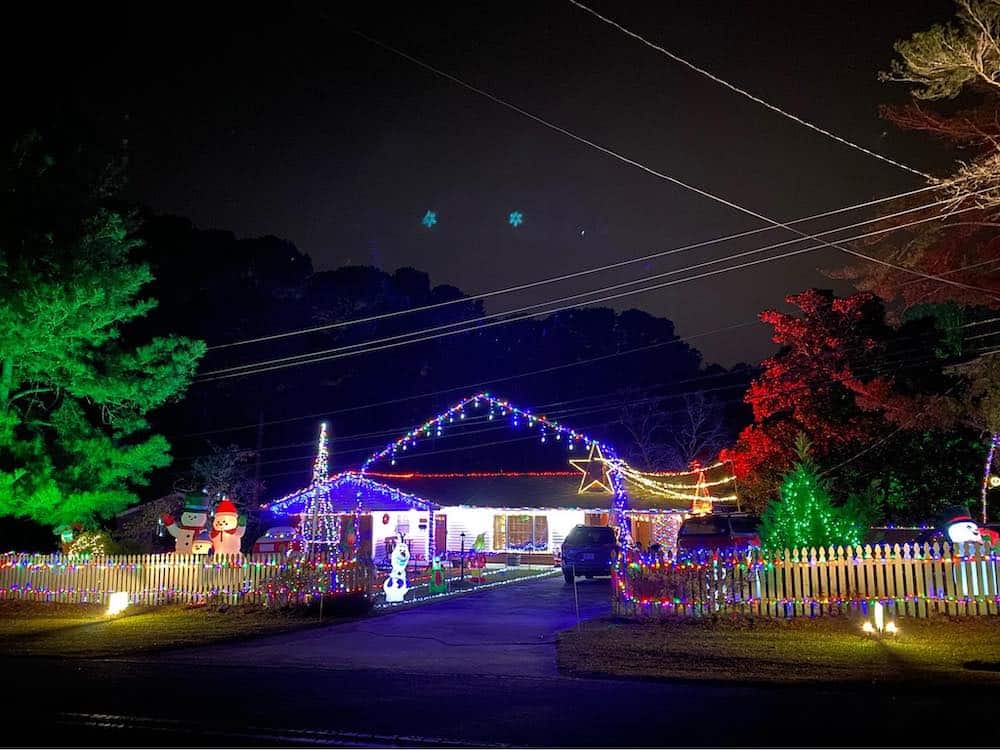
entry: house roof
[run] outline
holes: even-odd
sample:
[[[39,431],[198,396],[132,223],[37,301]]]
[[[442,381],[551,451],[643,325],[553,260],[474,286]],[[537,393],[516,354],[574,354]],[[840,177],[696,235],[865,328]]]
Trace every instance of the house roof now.
[[[330,476],[323,484],[310,486],[272,503],[269,508],[276,513],[299,513],[305,508],[310,494],[318,488],[326,489],[335,512],[352,512],[360,505],[362,511],[423,509],[461,506],[468,507],[523,509],[569,509],[602,510],[611,509],[612,494],[604,489],[580,493],[581,475],[573,470],[529,473],[479,472],[456,474],[369,472],[363,476],[353,471]],[[635,510],[685,510],[691,507],[690,493],[695,492],[692,473],[686,472],[681,474],[647,474],[665,486],[677,488],[678,497],[664,496],[664,491],[654,492],[635,481],[627,480],[628,508]],[[706,468],[705,479],[716,490],[732,486],[725,479],[728,470],[715,466]],[[717,497],[724,497],[724,493],[716,492]]]
[[[530,475],[506,474],[484,475],[445,475],[377,474],[378,480],[410,493],[432,500],[439,507],[459,506],[520,509],[525,508],[607,510],[612,505],[612,495],[606,491],[579,493],[580,473],[553,472]],[[631,485],[628,488],[629,508],[641,510],[662,509],[686,509],[691,504],[663,498]]]

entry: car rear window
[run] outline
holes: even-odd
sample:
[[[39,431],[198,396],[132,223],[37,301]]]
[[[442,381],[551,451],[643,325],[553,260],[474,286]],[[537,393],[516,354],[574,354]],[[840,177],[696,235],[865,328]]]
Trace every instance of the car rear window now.
[[[678,534],[682,535],[729,534],[725,519],[717,518],[701,517],[685,520]]]
[[[610,527],[598,527],[575,527],[565,539],[572,544],[590,545],[609,544],[613,545],[615,541],[614,533]]]
[[[734,533],[741,534],[751,534],[757,532],[760,522],[759,518],[751,516],[744,516],[740,517],[731,517],[730,522]]]

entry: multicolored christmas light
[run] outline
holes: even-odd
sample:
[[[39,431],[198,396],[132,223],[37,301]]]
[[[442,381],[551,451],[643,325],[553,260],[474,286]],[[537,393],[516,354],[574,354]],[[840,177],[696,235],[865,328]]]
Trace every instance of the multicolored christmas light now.
[[[987,455],[982,483],[981,494],[981,504],[982,524],[988,523],[988,511],[987,498],[989,490],[1000,486],[1000,482],[997,482],[998,476],[993,473],[993,468],[996,457],[997,450],[1000,445],[1000,433],[995,433],[991,436],[991,440]]]
[[[579,446],[593,451],[595,446],[604,460],[609,462],[607,475],[613,497],[611,510],[619,536],[620,547],[624,549],[632,542],[626,513],[628,498],[622,474],[617,465],[617,456],[610,446],[548,418],[517,407],[506,400],[497,398],[486,392],[481,392],[462,400],[443,412],[410,430],[367,458],[359,471],[364,476],[372,466],[385,459],[389,459],[391,465],[395,465],[398,454],[415,449],[422,439],[440,435],[447,425],[463,421],[466,417],[467,410],[487,409],[487,419],[492,421],[496,417],[509,418],[512,429],[519,429],[523,427],[538,431],[540,441],[544,442],[550,437],[557,441],[564,441],[570,451]]]
[[[327,557],[339,553],[341,532],[339,516],[335,511],[330,500],[329,487],[327,483],[329,454],[327,423],[320,424],[320,432],[316,458],[314,463],[311,487],[315,490],[309,493],[307,501],[301,515],[299,527],[303,550],[307,556],[322,555]]]

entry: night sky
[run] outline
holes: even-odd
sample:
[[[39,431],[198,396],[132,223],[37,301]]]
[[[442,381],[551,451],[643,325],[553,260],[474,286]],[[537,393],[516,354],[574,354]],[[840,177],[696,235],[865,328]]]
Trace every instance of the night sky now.
[[[438,77],[352,34],[356,28],[611,149],[783,221],[921,186],[920,179],[785,120],[652,51],[564,1],[526,3],[366,4],[360,9],[271,8],[162,5],[154,17],[141,5],[68,14],[52,7],[24,10],[10,21],[18,43],[7,47],[5,69],[15,74],[15,96],[30,95],[36,103],[70,102],[90,121],[104,146],[127,137],[131,179],[126,195],[158,212],[184,215],[201,227],[230,229],[240,236],[273,234],[293,241],[321,271],[344,264],[415,267],[470,294],[756,227],[757,222],[587,148]],[[876,73],[888,66],[893,41],[952,15],[952,3],[897,0],[875,2],[621,3],[594,0],[592,7],[728,80],[862,145],[929,172],[946,168],[945,155],[924,139],[900,133],[877,117],[877,104],[904,100],[905,87],[878,83]],[[838,254],[830,250],[618,301],[674,319],[682,336],[753,319],[759,309],[780,305],[783,295],[812,285],[831,286],[817,268],[838,266]],[[677,267],[787,237],[774,233],[669,259],[489,303],[496,310]],[[771,350],[763,325],[698,340],[708,361],[756,361]],[[419,221],[429,209],[440,221],[429,231]],[[522,211],[525,223],[514,230],[506,216]]]

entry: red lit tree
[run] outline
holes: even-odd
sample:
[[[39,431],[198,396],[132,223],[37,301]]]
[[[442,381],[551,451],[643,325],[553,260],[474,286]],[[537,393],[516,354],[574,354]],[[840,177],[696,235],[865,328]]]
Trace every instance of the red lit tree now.
[[[954,420],[954,404],[944,393],[945,378],[934,364],[927,338],[935,335],[926,322],[898,333],[886,324],[884,308],[878,298],[865,292],[839,299],[830,292],[813,289],[785,298],[801,312],[797,315],[771,310],[761,313],[760,319],[774,327],[773,341],[782,347],[778,353],[764,362],[762,374],[754,380],[744,399],[753,408],[754,422],[742,431],[736,445],[721,456],[733,461],[742,494],[751,507],[761,508],[793,463],[795,438],[801,432],[812,442],[815,457],[831,466],[895,429],[950,425]]]

